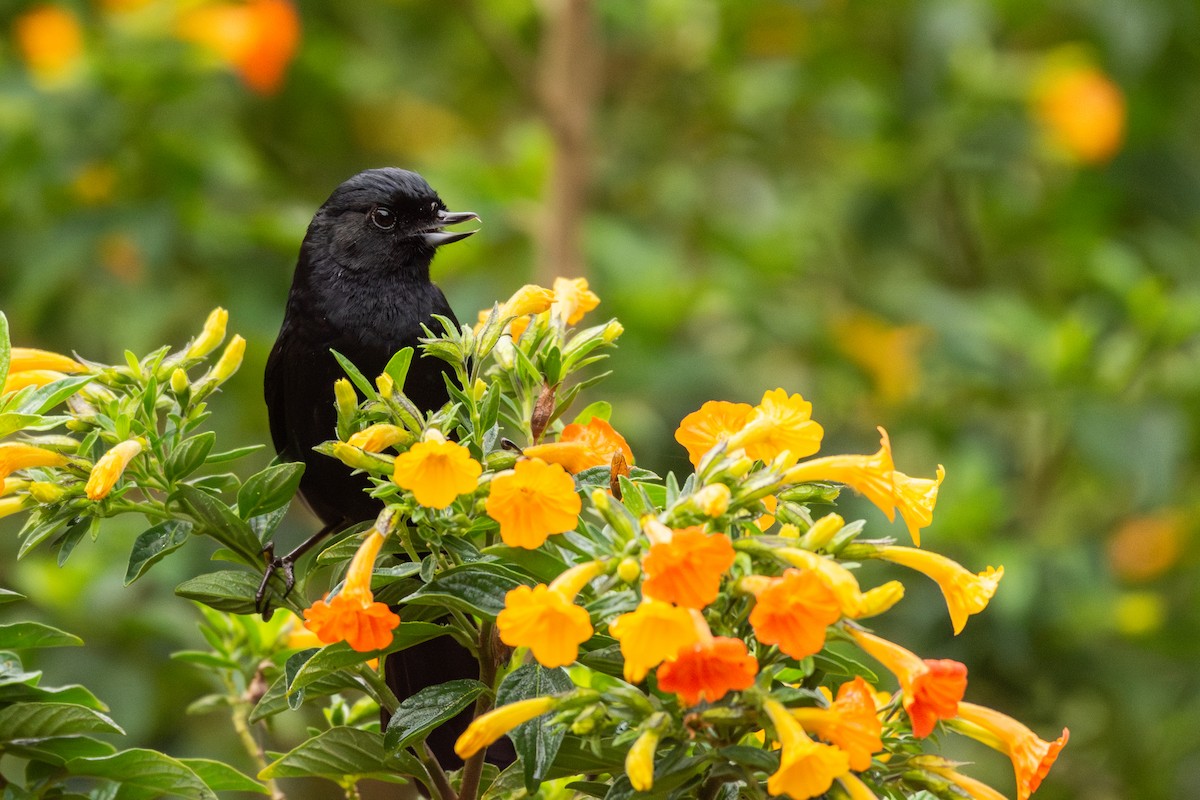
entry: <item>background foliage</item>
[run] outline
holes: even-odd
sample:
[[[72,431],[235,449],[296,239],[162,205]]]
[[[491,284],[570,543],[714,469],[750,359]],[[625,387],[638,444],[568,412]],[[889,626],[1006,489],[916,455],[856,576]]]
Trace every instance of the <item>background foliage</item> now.
[[[776,385],[803,393],[828,431],[827,451],[871,452],[880,421],[920,474],[948,465],[931,542],[974,568],[1003,562],[1009,573],[990,612],[954,640],[944,620],[894,614],[917,650],[969,662],[977,700],[1016,713],[1044,735],[1069,724],[1072,742],[1038,797],[1167,798],[1200,795],[1199,568],[1194,552],[1200,471],[1200,156],[1193,145],[1200,109],[1200,12],[1185,0],[1122,2],[919,0],[900,2],[649,0],[643,3],[391,2],[66,0],[55,6],[10,2],[0,18],[0,289],[15,341],[106,359],[189,338],[212,305],[228,306],[234,327],[251,341],[245,368],[214,402],[229,445],[266,441],[260,372],[279,322],[297,247],[310,214],[338,182],[364,167],[394,164],[422,171],[453,209],[473,209],[485,219],[481,235],[440,255],[434,271],[463,320],[528,280],[583,273],[626,330],[604,393],[642,466],[682,470],[686,454],[670,438],[678,419],[708,398],[751,401]],[[188,570],[182,559],[126,591],[120,535],[80,549],[65,570],[34,557],[16,566],[6,539],[0,583],[33,592],[45,616],[88,640],[87,664],[71,653],[41,656],[56,683],[85,678],[133,739],[185,756],[198,755],[226,721],[207,715],[179,724],[181,706],[199,691],[166,652],[196,642],[194,611],[169,595]],[[297,539],[314,524],[298,512],[289,523]]]

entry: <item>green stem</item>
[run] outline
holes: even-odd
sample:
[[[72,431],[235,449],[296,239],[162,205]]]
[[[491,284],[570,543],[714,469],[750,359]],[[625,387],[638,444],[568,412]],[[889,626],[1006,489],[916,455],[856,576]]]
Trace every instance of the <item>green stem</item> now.
[[[418,756],[422,763],[428,771],[430,777],[432,793],[435,800],[460,800],[460,796],[454,791],[446,774],[427,743],[422,742],[421,746],[417,750]]]
[[[390,714],[395,714],[399,705],[399,701],[382,676],[374,669],[364,663],[359,665],[359,673],[368,685],[372,695],[382,708]]]

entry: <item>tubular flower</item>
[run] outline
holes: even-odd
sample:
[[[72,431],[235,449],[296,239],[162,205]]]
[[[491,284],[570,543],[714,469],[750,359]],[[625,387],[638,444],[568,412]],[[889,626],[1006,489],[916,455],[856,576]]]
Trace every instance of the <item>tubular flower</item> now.
[[[10,376],[14,373],[35,370],[49,370],[61,373],[76,373],[86,371],[85,367],[73,359],[54,352],[30,348],[12,347],[10,354],[9,370]]]
[[[573,475],[592,467],[610,465],[615,454],[619,452],[624,456],[626,463],[633,463],[633,455],[625,439],[606,421],[594,416],[586,425],[572,423],[564,428],[557,442],[535,445],[524,449],[523,454],[527,457],[540,459],[549,463],[559,464]]]
[[[32,507],[36,501],[28,494],[20,494],[3,497],[0,497],[0,518],[6,517],[26,510]]]
[[[934,755],[925,754],[911,758],[909,762],[910,765],[939,776],[951,782],[973,800],[1007,800],[1002,793],[976,779],[957,771],[958,764]]]
[[[666,722],[667,716],[661,712],[650,718],[650,723],[637,738],[626,755],[625,764],[626,773],[634,790],[639,792],[648,791],[652,788],[654,775],[654,756],[661,734],[659,727],[653,724],[656,720],[660,725]]]
[[[542,313],[550,309],[556,298],[556,291],[532,284],[526,284],[520,288],[507,300],[501,306],[499,316],[503,318],[519,317]]]
[[[597,307],[600,301],[597,295],[590,291],[586,278],[567,279],[559,277],[555,279],[553,287],[554,297],[550,310],[552,316],[568,325],[573,325],[580,321],[585,314]]]
[[[539,547],[551,535],[572,530],[577,526],[582,503],[576,491],[573,479],[560,465],[547,463],[537,459],[522,459],[517,462],[511,472],[502,473],[493,479],[486,503],[487,514],[499,523],[501,537],[506,545],[531,549]]]
[[[516,727],[556,708],[559,702],[557,697],[536,697],[508,704],[492,710],[474,719],[463,734],[459,737],[454,746],[456,754],[463,759],[468,759]]]
[[[20,490],[26,489],[30,486],[30,482],[25,480],[4,478],[6,479],[0,479],[0,498]]]
[[[799,459],[816,453],[819,449],[823,434],[823,427],[811,420],[812,405],[797,394],[788,395],[784,389],[778,388],[766,392],[744,427],[731,438],[730,447],[743,447],[751,458],[769,462],[786,452],[788,464],[793,464]]]
[[[873,754],[883,749],[882,735],[882,724],[877,715],[873,692],[869,684],[860,676],[839,686],[837,697],[831,708],[791,708],[791,714],[807,731],[828,741],[847,753],[851,769],[861,772],[869,768]]]
[[[141,452],[144,446],[143,442],[137,439],[129,439],[116,445],[106,452],[96,463],[91,470],[85,489],[88,500],[96,501],[102,499],[108,495],[117,481],[124,472],[131,460]]]
[[[896,492],[896,504],[912,538],[915,546],[920,547],[920,529],[931,524],[939,488],[945,476],[945,469],[939,465],[934,479],[913,478],[900,472],[893,472],[893,480]]]
[[[304,611],[305,626],[317,635],[322,642],[328,644],[345,640],[354,651],[365,652],[386,648],[392,642],[394,629],[400,624],[400,618],[383,603],[375,602],[370,583],[375,561],[386,536],[373,527],[368,533],[351,561],[341,591],[327,603],[325,599],[316,601]]]
[[[963,726],[955,725],[955,729],[1009,755],[1014,767],[1019,800],[1027,800],[1037,789],[1053,765],[1069,737],[1069,730],[1064,728],[1061,736],[1053,742],[1042,740],[1026,726],[1014,719],[998,711],[971,703],[961,702],[957,719],[969,724]]]
[[[693,526],[672,531],[669,541],[653,543],[641,564],[646,576],[642,586],[644,596],[690,608],[701,609],[715,600],[719,592],[721,577],[732,564],[735,556],[730,539],[724,534],[704,534],[701,528]]]
[[[624,678],[631,683],[640,683],[645,677],[649,670],[677,653],[684,648],[696,643],[699,638],[690,614],[687,610],[657,600],[647,599],[635,609],[618,617],[610,624],[609,631],[620,643],[621,652],[624,659]]]
[[[896,493],[893,476],[894,468],[889,438],[884,428],[879,428],[881,439],[881,449],[872,456],[852,455],[828,456],[800,463],[788,470],[787,481],[798,483],[823,480],[836,481],[852,487],[864,495],[884,513],[890,521],[894,519],[896,502]]]
[[[659,667],[657,674],[659,689],[677,694],[686,706],[697,705],[702,699],[711,703],[719,700],[730,691],[740,691],[753,685],[758,669],[758,662],[747,650],[746,643],[739,639],[724,637],[712,637],[711,635],[679,651],[676,656]]]
[[[946,600],[955,634],[961,633],[969,616],[981,612],[993,596],[1004,573],[1003,567],[995,568],[989,566],[984,572],[974,574],[946,556],[917,549],[897,546],[885,546],[879,549],[877,557],[895,563],[912,568],[928,576],[938,584]]]
[[[31,369],[17,372],[10,372],[4,383],[0,395],[18,391],[28,386],[41,387],[67,376],[63,373],[52,370]]]
[[[781,746],[781,761],[779,769],[769,777],[767,788],[772,795],[785,795],[795,800],[804,800],[822,795],[831,787],[834,779],[847,773],[850,768],[848,755],[836,747],[815,742],[806,734],[800,724],[782,704],[769,698],[763,705],[775,728],[776,735]]]
[[[185,359],[195,359],[204,357],[216,349],[225,338],[228,319],[228,311],[221,307],[216,307],[208,316],[200,334],[189,346],[184,355]]]
[[[836,597],[816,573],[788,568],[780,578],[770,579],[768,585],[756,593],[756,602],[749,618],[759,642],[779,645],[781,651],[796,659],[801,659],[820,651],[824,644],[827,627],[841,617],[841,607]]]
[[[402,488],[412,491],[415,499],[420,505],[431,508],[445,509],[460,495],[475,491],[483,467],[472,458],[467,448],[455,442],[429,440],[418,443],[395,459],[393,481]]]
[[[676,441],[687,449],[690,461],[694,467],[699,466],[701,460],[711,449],[743,428],[754,410],[749,404],[722,401],[706,401],[699,410],[685,416],[674,434]]]
[[[814,572],[830,590],[836,598],[844,615],[855,619],[869,615],[870,605],[866,596],[862,591],[853,573],[834,559],[816,554],[810,551],[796,548],[782,548],[775,551],[775,555],[793,566]],[[873,613],[882,613],[881,609]]]
[[[758,517],[754,523],[760,531],[765,532],[775,524],[776,518],[774,515],[778,507],[778,498],[774,495],[763,497],[762,502],[766,511],[766,513]]]
[[[837,780],[844,790],[850,800],[878,800],[877,796],[861,779],[849,772],[838,777]]]
[[[903,696],[903,705],[910,718],[913,734],[919,738],[930,735],[938,719],[951,719],[959,714],[960,703],[967,684],[967,667],[959,662],[947,659],[941,660],[922,659],[910,651],[889,641],[860,630],[849,629],[850,633],[862,649],[877,660],[897,677]]]
[[[347,439],[347,443],[371,453],[378,453],[394,445],[406,442],[412,437],[403,427],[385,423],[377,423],[353,434]]]
[[[53,467],[62,466],[69,462],[67,457],[57,452],[49,450],[33,445],[17,442],[0,443],[0,479],[7,479],[13,472],[27,468],[40,467]]]
[[[579,645],[591,638],[593,631],[588,613],[572,601],[585,584],[605,569],[605,562],[593,561],[576,566],[563,573],[548,586],[541,584],[534,587],[520,586],[508,592],[505,597],[505,607],[497,617],[496,624],[502,642],[514,647],[524,646],[530,648],[534,656],[543,667],[554,668],[572,663],[577,659]]]

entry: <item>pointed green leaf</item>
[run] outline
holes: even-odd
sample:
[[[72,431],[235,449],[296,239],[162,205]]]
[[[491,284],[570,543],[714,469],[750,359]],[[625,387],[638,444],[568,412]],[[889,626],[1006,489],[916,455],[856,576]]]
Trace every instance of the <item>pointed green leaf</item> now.
[[[323,697],[352,688],[363,689],[362,685],[357,675],[349,671],[337,671],[307,683],[302,690],[295,694],[301,695],[301,701]],[[251,712],[248,721],[252,724],[281,712],[295,709],[290,705],[287,689],[287,677],[281,674],[259,700]]]
[[[104,756],[116,752],[116,748],[109,743],[84,736],[67,736],[57,738],[23,741],[19,744],[5,744],[5,753],[35,761],[40,761],[60,767],[72,759]]]
[[[182,797],[191,800],[218,800],[217,796],[194,771],[180,761],[153,750],[141,749],[131,749],[100,757],[71,759],[65,766],[69,773],[76,775],[102,778],[120,783],[137,791],[130,796],[161,797]]]
[[[38,622],[24,621],[0,625],[0,649],[14,650],[51,647],[78,646],[84,644],[80,638],[64,631]]]
[[[385,367],[384,372],[393,379],[396,389],[402,391],[414,354],[414,348],[410,346],[400,350],[392,356]]]
[[[392,643],[381,651],[363,652],[356,651],[343,641],[322,648],[297,667],[288,684],[290,691],[296,691],[332,672],[390,653],[399,651],[415,645],[447,634],[452,629],[448,626],[426,622],[412,621],[403,623],[395,630]]]
[[[207,534],[235,552],[248,556],[260,552],[261,544],[245,520],[241,518],[227,505],[196,486],[185,484],[178,487],[175,495],[189,510],[199,525],[195,532]]]
[[[502,561],[515,564],[538,580],[547,584],[567,570],[569,566],[560,559],[542,549],[536,549],[532,550],[499,544],[488,547],[482,551],[485,555],[494,556]]]
[[[379,400],[376,389],[350,360],[336,350],[331,349],[330,352],[338,362],[354,385],[370,400]]]
[[[57,687],[40,687],[35,685],[36,681],[25,682],[19,681],[0,681],[0,704],[8,704],[22,702],[55,702],[82,706],[106,713],[109,708],[85,687],[75,684]],[[39,677],[41,673],[23,673]]]
[[[204,464],[216,441],[216,433],[212,431],[206,431],[185,440],[174,448],[164,464],[164,471],[170,480],[181,480],[187,477]]]
[[[6,589],[0,588],[0,604],[16,601],[24,599],[26,596],[18,592]]]
[[[95,376],[87,375],[71,376],[54,381],[38,388],[23,399],[17,411],[27,414],[43,414],[55,407],[77,392],[85,385],[94,380]]]
[[[532,793],[546,776],[554,762],[566,731],[564,726],[552,723],[553,715],[545,714],[517,727],[508,734],[522,762],[526,789]],[[521,700],[564,693],[573,689],[574,685],[564,668],[547,669],[537,664],[527,664],[510,673],[501,684],[497,691],[496,703],[497,707]]]
[[[34,702],[16,704],[0,708],[0,736],[4,741],[23,740],[35,740],[89,733],[125,733],[110,718],[92,709],[73,704]]]
[[[422,605],[443,605],[492,620],[504,609],[504,594],[520,585],[534,585],[534,580],[494,563],[480,562],[465,565],[448,570],[406,598],[401,602]]]
[[[390,720],[385,733],[384,744],[386,750],[393,751],[418,743],[430,732],[465,709],[489,689],[486,685],[476,680],[460,679],[425,688],[402,701]]]
[[[174,590],[178,596],[198,602],[219,611],[241,614],[255,614],[255,596],[261,581],[261,576],[242,570],[222,570],[192,578],[180,584]]]
[[[238,493],[237,502],[239,515],[245,520],[277,509],[289,502],[296,493],[305,468],[305,464],[298,462],[289,462],[268,467],[245,481]]]
[[[188,521],[170,520],[158,524],[141,533],[134,541],[124,581],[126,587],[139,578],[152,566],[170,553],[180,548],[188,539],[193,527]]]
[[[214,760],[198,758],[179,758],[178,761],[197,775],[207,787],[215,792],[234,791],[268,794],[266,787],[259,782],[245,775],[230,765]]]
[[[385,758],[382,735],[349,727],[333,727],[306,741],[268,766],[257,777],[263,780],[295,777],[318,776],[340,783],[366,777],[393,782],[403,782],[403,761]]]

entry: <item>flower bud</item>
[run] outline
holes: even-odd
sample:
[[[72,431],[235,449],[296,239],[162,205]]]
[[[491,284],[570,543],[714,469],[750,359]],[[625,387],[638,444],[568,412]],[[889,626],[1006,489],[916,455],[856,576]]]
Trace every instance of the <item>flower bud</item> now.
[[[334,442],[331,446],[329,452],[336,458],[351,468],[364,470],[373,473],[391,473],[394,469],[394,459],[378,454],[369,453],[360,448],[344,442]]]
[[[880,586],[873,588],[862,594],[860,601],[860,612],[854,615],[855,620],[881,615],[890,609],[903,598],[905,591],[904,584],[897,580],[892,580]]]
[[[181,368],[176,368],[172,373],[170,377],[170,386],[173,392],[177,395],[182,395],[186,393],[190,387],[190,382],[187,373]]]
[[[821,550],[844,528],[844,519],[836,513],[830,513],[816,521],[803,536],[799,544],[801,548],[814,551]]]
[[[617,570],[617,575],[624,583],[631,584],[635,582],[641,574],[641,570],[639,562],[635,559],[631,557],[626,557],[619,564]]]
[[[26,510],[33,506],[33,501],[29,495],[23,494],[0,498],[0,518],[12,515]]]
[[[105,498],[110,492],[124,472],[132,459],[142,452],[145,442],[135,438],[118,443],[103,455],[92,468],[85,490],[89,500],[96,501]]]
[[[612,320],[604,328],[602,334],[602,341],[606,344],[611,344],[624,333],[624,327],[618,320]]]
[[[58,503],[69,495],[68,490],[56,483],[41,481],[37,481],[29,484],[28,489],[28,495],[41,504],[46,505],[50,505]]]
[[[371,426],[350,436],[346,443],[359,448],[369,453],[378,453],[391,446],[409,441],[413,438],[405,429],[395,425],[384,423],[378,423]]]
[[[243,360],[246,342],[242,336],[236,334],[226,347],[213,369],[212,374],[218,385],[229,379],[239,369]]]
[[[218,347],[225,338],[228,317],[228,313],[224,308],[218,307],[210,313],[200,334],[191,344],[185,353],[185,359],[197,359],[206,356]]]
[[[334,382],[334,392],[336,405],[339,418],[349,418],[358,408],[358,396],[351,382],[345,378],[340,378]]]
[[[391,398],[395,393],[395,383],[393,378],[385,372],[376,378],[376,387],[380,395],[385,399]]]
[[[713,483],[702,488],[693,495],[692,500],[699,512],[710,518],[715,518],[724,514],[728,509],[732,493],[727,485],[719,483]]]
[[[481,402],[487,390],[487,383],[481,379],[477,379],[472,387],[472,398],[477,402]]]

